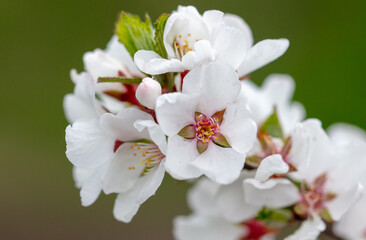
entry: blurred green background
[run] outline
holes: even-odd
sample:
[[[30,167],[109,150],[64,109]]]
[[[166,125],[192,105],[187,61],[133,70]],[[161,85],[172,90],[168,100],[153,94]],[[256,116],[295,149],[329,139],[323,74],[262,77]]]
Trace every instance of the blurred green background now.
[[[216,9],[241,15],[252,28],[256,43],[262,39],[285,37],[289,39],[291,44],[286,54],[278,60],[252,74],[252,79],[258,83],[262,82],[265,76],[274,72],[292,74],[297,84],[295,99],[302,102],[307,110],[307,116],[320,118],[325,126],[341,121],[355,124],[366,129],[365,99],[366,95],[366,22],[365,17],[366,1],[354,1],[308,0],[304,1],[286,0],[259,1],[255,0],[210,0],[190,1],[158,0],[154,1],[142,0],[125,1],[75,0],[54,1],[46,0],[0,0],[0,131],[0,239],[161,239],[171,239],[171,221],[174,215],[189,213],[184,196],[189,184],[175,182],[168,177],[157,195],[144,204],[131,224],[118,223],[112,216],[114,196],[101,196],[95,204],[87,208],[80,206],[79,192],[74,186],[71,170],[72,166],[65,157],[64,129],[67,125],[62,108],[62,101],[65,94],[73,91],[73,85],[69,77],[70,68],[83,71],[82,58],[83,53],[98,48],[104,48],[113,33],[114,24],[120,9],[142,15],[148,11],[154,20],[162,13],[174,10],[179,5],[194,4],[202,12],[209,9]]]

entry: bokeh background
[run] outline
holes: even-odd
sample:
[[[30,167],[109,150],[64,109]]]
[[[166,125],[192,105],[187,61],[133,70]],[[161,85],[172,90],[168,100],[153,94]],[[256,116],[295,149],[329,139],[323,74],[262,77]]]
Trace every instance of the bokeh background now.
[[[104,47],[112,35],[115,21],[120,9],[141,15],[148,11],[154,20],[162,13],[174,10],[179,5],[194,4],[202,12],[209,9],[216,9],[241,15],[252,28],[256,43],[262,39],[286,37],[290,40],[291,45],[285,56],[252,74],[252,79],[259,84],[270,73],[289,73],[295,78],[297,85],[295,99],[303,103],[307,110],[307,116],[321,118],[325,127],[335,122],[348,122],[366,128],[365,100],[366,96],[366,23],[365,19],[366,1],[354,1],[308,0],[304,1],[284,0],[261,1],[251,0],[202,0],[198,1],[152,0],[67,0],[61,1],[39,0],[0,0],[0,191],[0,239],[115,239],[140,240],[171,239],[171,221],[175,215],[188,214],[185,196],[188,184],[174,181],[168,177],[156,195],[143,205],[131,224],[118,223],[112,216],[114,196],[101,196],[95,204],[87,208],[80,206],[79,192],[74,186],[71,170],[72,166],[65,157],[64,129],[67,125],[62,108],[62,101],[65,94],[73,91],[73,85],[69,77],[70,68],[83,71],[82,56],[84,52]]]

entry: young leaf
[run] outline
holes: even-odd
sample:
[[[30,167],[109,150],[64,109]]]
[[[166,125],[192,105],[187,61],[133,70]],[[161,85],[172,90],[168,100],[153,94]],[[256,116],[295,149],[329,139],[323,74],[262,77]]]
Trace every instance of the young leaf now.
[[[284,136],[281,124],[279,120],[276,108],[274,108],[273,114],[267,118],[267,119],[264,123],[261,128],[261,130],[273,137],[284,139]]]
[[[100,77],[98,80],[98,82],[118,82],[128,84],[138,84],[142,82],[142,78],[134,78],[118,77]]]
[[[148,15],[145,16],[145,22],[141,21],[140,17],[138,16],[122,12],[117,22],[115,31],[119,38],[119,40],[126,48],[132,57],[133,58],[135,53],[139,50],[154,50],[154,40],[153,31],[150,19]]]
[[[164,31],[166,23],[169,17],[169,14],[165,14],[167,13],[163,14],[156,20],[156,21],[154,25],[155,29],[155,52],[157,52],[161,57],[166,58],[167,58],[167,52],[165,48],[163,36],[164,36]]]

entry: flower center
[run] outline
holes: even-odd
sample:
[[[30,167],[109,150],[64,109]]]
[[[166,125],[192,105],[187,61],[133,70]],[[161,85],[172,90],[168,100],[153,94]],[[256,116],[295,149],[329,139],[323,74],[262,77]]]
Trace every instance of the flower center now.
[[[196,133],[196,138],[200,140],[204,143],[208,143],[211,140],[218,140],[218,136],[216,135],[220,133],[220,127],[218,118],[211,118],[213,117],[207,118],[205,115],[201,114],[196,117],[196,124],[194,125]]]
[[[193,50],[193,44],[199,40],[197,40],[193,39],[190,33],[189,33],[185,35],[180,34],[174,41],[174,47],[176,55],[180,60],[184,55]]]
[[[165,155],[161,153],[161,152],[157,145],[153,144],[154,143],[135,142],[134,144],[129,147],[134,150],[132,154],[133,154],[134,157],[139,158],[140,162],[139,162],[138,166],[131,166],[130,165],[129,170],[134,170],[139,169],[140,171],[142,166],[141,176],[142,175],[144,175],[151,171],[153,168],[160,164],[160,163],[165,157]]]

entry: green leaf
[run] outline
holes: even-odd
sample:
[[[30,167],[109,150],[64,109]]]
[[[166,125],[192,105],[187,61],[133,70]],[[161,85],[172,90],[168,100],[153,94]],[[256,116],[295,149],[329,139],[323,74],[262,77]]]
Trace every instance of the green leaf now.
[[[280,138],[284,140],[284,136],[281,124],[279,120],[276,108],[274,108],[273,114],[269,116],[265,122],[263,124],[261,128],[261,130],[273,137]]]
[[[165,13],[166,14],[162,14],[156,21],[154,25],[155,29],[155,52],[157,52],[161,57],[166,58],[167,58],[167,52],[165,48],[163,36],[164,36],[164,31],[166,23],[170,15]]]
[[[263,208],[259,213],[257,217],[256,216],[256,220],[272,221],[279,222],[286,222],[292,219],[293,217],[291,210],[287,209],[273,209]]]
[[[139,16],[134,15],[122,12],[117,22],[115,31],[119,38],[119,40],[126,48],[132,57],[133,58],[135,53],[139,50],[154,50],[154,44],[155,46],[154,40],[153,31],[150,19],[148,15],[145,16],[145,22],[142,22]]]
[[[98,80],[98,82],[118,82],[128,84],[138,84],[142,82],[142,78],[134,78],[118,77],[100,77]]]

